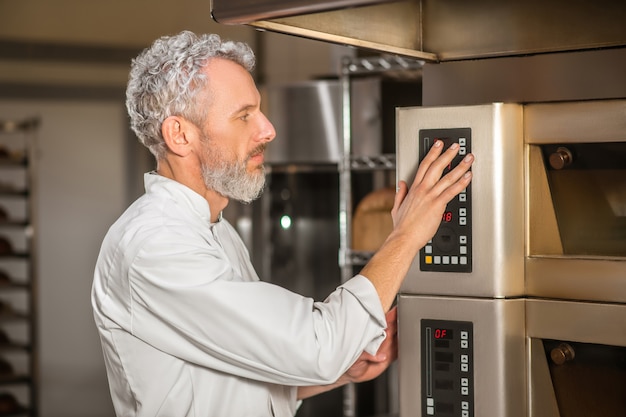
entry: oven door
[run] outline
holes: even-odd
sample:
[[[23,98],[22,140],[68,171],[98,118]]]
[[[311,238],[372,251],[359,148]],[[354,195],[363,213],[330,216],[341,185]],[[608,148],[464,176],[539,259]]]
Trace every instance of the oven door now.
[[[626,100],[608,101],[529,105],[525,107],[524,115],[528,181],[527,194],[528,255],[526,261],[526,283],[529,296],[626,303],[626,116]]]
[[[626,415],[626,328],[626,305],[530,299],[526,301],[527,329],[529,348],[529,417],[574,417],[591,416],[616,417]]]

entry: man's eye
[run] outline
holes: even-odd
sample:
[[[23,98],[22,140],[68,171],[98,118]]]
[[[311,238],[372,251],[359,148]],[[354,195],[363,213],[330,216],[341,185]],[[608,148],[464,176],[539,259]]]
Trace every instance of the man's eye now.
[[[239,118],[243,121],[247,121],[247,120],[250,116],[251,115],[247,113],[243,115]]]

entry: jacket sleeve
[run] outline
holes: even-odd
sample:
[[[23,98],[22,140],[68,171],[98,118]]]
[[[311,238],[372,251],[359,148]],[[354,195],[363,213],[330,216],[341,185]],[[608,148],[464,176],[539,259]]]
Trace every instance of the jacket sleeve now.
[[[173,233],[165,239],[147,240],[128,263],[130,321],[127,331],[156,348],[195,364],[247,378],[285,385],[314,385],[331,383],[338,379],[365,349],[374,354],[385,336],[385,316],[373,286],[367,278],[358,276],[340,286],[323,301],[317,302],[272,284],[239,276],[243,273],[233,266],[219,246],[202,244]]]

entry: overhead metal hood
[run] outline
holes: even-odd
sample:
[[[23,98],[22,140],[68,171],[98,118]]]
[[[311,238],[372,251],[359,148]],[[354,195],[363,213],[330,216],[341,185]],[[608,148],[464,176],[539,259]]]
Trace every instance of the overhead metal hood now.
[[[626,46],[626,1],[604,0],[474,0],[470,1],[454,0],[320,0],[212,0],[212,16],[217,22],[227,24],[246,24],[262,29],[423,59],[429,61],[444,61],[491,57],[618,47]]]

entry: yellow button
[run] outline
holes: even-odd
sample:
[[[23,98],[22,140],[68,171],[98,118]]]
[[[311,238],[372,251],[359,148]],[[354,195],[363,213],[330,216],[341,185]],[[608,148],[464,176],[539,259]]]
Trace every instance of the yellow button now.
[[[431,256],[425,256],[425,263],[428,264],[432,264],[433,260],[433,257]]]

